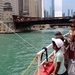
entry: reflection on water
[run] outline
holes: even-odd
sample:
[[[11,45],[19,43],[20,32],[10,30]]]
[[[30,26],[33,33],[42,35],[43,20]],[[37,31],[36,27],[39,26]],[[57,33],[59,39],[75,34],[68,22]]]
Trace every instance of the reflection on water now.
[[[0,34],[0,75],[21,75],[22,71],[25,70],[35,56],[38,51],[39,51],[44,47],[50,44],[51,42],[51,38],[55,35],[53,35],[55,31],[59,31],[58,30],[63,32],[64,33],[68,32],[68,30],[66,27],[65,29],[59,28],[60,29],[48,30],[42,30],[35,32],[19,33],[17,35],[15,34]],[[37,62],[36,62],[26,74],[27,75],[29,75],[31,72],[31,75],[32,75],[37,65],[36,66]],[[48,49],[50,50],[47,52],[51,53],[52,51],[52,49]],[[17,36],[18,35],[20,36]]]

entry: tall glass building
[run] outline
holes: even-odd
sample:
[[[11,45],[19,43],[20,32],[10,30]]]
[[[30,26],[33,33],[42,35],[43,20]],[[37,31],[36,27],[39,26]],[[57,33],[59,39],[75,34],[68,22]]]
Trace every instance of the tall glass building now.
[[[54,0],[54,13],[55,17],[62,17],[62,1],[64,0]]]
[[[44,17],[54,17],[54,0],[44,0]]]
[[[51,0],[51,17],[54,17],[54,0]]]

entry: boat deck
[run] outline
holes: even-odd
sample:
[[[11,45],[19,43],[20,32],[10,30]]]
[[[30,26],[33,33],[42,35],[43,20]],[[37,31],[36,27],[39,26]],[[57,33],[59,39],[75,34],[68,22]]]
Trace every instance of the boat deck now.
[[[69,61],[68,72],[69,75],[75,75],[75,63],[72,63],[70,59]]]

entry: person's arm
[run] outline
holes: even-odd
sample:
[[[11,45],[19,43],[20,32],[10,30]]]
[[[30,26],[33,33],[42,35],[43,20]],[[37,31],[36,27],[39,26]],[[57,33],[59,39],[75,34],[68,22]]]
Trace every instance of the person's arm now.
[[[50,55],[48,63],[47,61],[42,64],[44,65],[50,65],[48,64],[53,63],[54,59],[54,52]]]
[[[59,54],[58,56],[57,54],[57,61],[56,59],[57,64],[55,69],[54,70],[54,74],[52,75],[57,75],[58,72],[63,58],[63,55]]]
[[[55,70],[54,72],[56,75],[60,67],[61,62],[57,62],[57,65]]]
[[[69,45],[65,48],[67,53],[68,49],[69,51],[70,45],[71,44],[67,44]]]
[[[57,73],[60,67],[61,62],[57,62],[57,66],[53,73],[51,74],[53,75],[57,75]]]

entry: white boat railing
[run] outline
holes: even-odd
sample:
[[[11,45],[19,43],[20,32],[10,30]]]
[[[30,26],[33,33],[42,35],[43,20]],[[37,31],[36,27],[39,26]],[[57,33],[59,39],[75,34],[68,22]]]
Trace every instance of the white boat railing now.
[[[46,59],[43,61],[41,61],[41,54],[45,52],[45,49],[40,50],[37,54],[38,60],[38,75],[41,75],[41,70],[40,72],[42,64],[46,61]],[[53,46],[52,45],[51,43],[50,45],[46,46],[47,49]],[[71,33],[69,32],[63,35],[64,36],[65,36]],[[53,53],[53,52],[47,57],[49,58]]]
[[[41,75],[40,71],[41,67],[41,65],[46,61],[45,59],[42,63],[41,60],[41,54],[45,52],[45,49],[42,49],[41,51],[37,53],[38,59],[38,75]],[[46,47],[47,49],[51,47],[53,45],[51,44]],[[53,52],[47,57],[49,58]]]

